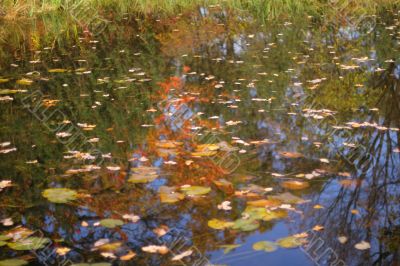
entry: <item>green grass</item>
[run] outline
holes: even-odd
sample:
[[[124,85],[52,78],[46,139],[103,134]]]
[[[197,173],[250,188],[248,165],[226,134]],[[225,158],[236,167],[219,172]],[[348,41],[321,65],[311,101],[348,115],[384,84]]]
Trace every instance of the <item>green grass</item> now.
[[[61,11],[68,14],[80,13],[83,8],[89,8],[95,12],[90,12],[92,16],[108,14],[122,14],[127,13],[139,15],[155,15],[159,16],[168,15],[174,15],[181,12],[192,10],[201,6],[222,6],[222,7],[243,12],[247,12],[257,18],[266,19],[273,19],[279,17],[327,15],[331,15],[340,12],[350,14],[375,14],[377,10],[399,5],[398,0],[2,0],[0,8],[0,18],[8,19],[31,18],[41,14],[45,14],[57,11]]]

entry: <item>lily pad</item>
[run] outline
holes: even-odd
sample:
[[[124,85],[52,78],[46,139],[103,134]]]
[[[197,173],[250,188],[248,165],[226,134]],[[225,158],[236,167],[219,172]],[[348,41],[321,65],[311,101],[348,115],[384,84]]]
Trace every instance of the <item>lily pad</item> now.
[[[146,183],[154,181],[158,176],[157,170],[159,169],[155,167],[147,167],[143,166],[141,167],[133,168],[132,170],[133,172],[130,176],[128,180],[128,182],[133,183]]]
[[[225,229],[233,226],[235,224],[232,222],[221,220],[215,218],[208,221],[208,226],[214,229],[220,230],[224,230]]]
[[[166,203],[174,203],[184,199],[184,194],[180,193],[175,191],[175,187],[161,186],[159,191],[160,195],[161,202]]]
[[[262,220],[267,221],[275,220],[276,219],[280,219],[284,218],[288,216],[288,212],[286,210],[278,209],[279,210],[267,211],[266,215],[262,218]]]
[[[41,237],[27,237],[29,238],[22,239],[16,242],[7,243],[9,244],[8,245],[11,249],[18,250],[35,250],[43,248],[49,243],[51,242],[50,239]]]
[[[108,228],[115,228],[115,227],[123,225],[125,223],[121,220],[117,219],[104,219],[100,221],[100,225]]]
[[[64,188],[50,188],[42,192],[43,197],[47,198],[50,201],[54,203],[67,203],[76,199],[78,195],[79,194],[75,191],[70,189]]]
[[[9,81],[9,79],[5,78],[0,78],[0,83],[5,83]]]
[[[7,242],[3,241],[0,240],[0,247],[7,245]]]
[[[28,264],[28,262],[24,260],[18,259],[7,259],[5,260],[1,260],[0,262],[0,266],[20,266]]]
[[[258,229],[260,225],[258,221],[251,219],[237,219],[232,227],[234,229],[240,230],[243,231],[252,231]]]
[[[307,239],[298,237],[292,236],[287,236],[289,237],[282,238],[277,240],[276,243],[280,246],[284,248],[294,248],[298,247],[302,245],[307,241],[305,240]]]
[[[244,214],[245,214],[249,215],[249,219],[256,220],[262,219],[263,217],[267,215],[267,210],[265,208],[259,207],[255,207],[249,206],[245,208]]]
[[[210,187],[196,186],[184,186],[186,187],[181,187],[181,190],[187,194],[185,195],[192,195],[197,196],[206,194],[210,192],[211,190],[211,188]]]
[[[276,250],[277,249],[277,245],[273,242],[267,241],[261,241],[253,244],[253,249],[259,251],[259,250],[263,250],[267,252],[272,252]]]
[[[12,236],[8,235],[0,235],[0,241],[4,241],[8,240],[12,238]]]

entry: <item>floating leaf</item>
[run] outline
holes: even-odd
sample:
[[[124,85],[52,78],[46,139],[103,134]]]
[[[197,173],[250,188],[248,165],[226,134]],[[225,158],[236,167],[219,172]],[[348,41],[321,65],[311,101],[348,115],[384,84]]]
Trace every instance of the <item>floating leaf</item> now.
[[[180,200],[184,199],[184,195],[181,193],[175,191],[175,187],[161,186],[160,189],[159,194],[160,192],[160,198],[161,202],[166,203],[174,203]]]
[[[286,210],[278,209],[279,210],[267,211],[267,212],[262,219],[265,221],[269,221],[277,219],[281,219],[286,217],[288,216],[288,212]]]
[[[306,202],[303,199],[288,192],[287,192],[276,195],[267,197],[270,199],[280,200],[281,202],[293,204],[300,204]]]
[[[270,199],[263,199],[259,200],[249,201],[248,200],[247,205],[257,207],[276,207],[280,206],[282,202],[278,200]]]
[[[370,249],[371,247],[369,243],[365,241],[362,241],[360,242],[356,244],[355,243],[355,248],[359,250],[363,250]]]
[[[169,250],[167,246],[163,245],[159,246],[155,245],[151,245],[143,247],[142,248],[142,249],[144,252],[153,253],[165,254],[169,252]]]
[[[309,187],[309,183],[304,181],[286,181],[282,182],[282,187],[293,190],[299,190],[304,189],[308,187]]]
[[[114,228],[118,226],[121,226],[125,223],[121,220],[117,219],[104,219],[100,221],[100,225],[108,228]]]
[[[348,240],[349,239],[345,236],[340,236],[339,235],[338,240],[341,244],[345,244]]]
[[[227,193],[233,193],[234,191],[233,184],[225,179],[220,179],[218,180],[213,180],[213,183],[221,190]]]
[[[129,250],[128,254],[124,255],[119,258],[121,261],[126,261],[130,260],[137,255],[135,254],[137,253],[130,251]]]
[[[197,196],[206,194],[210,192],[211,190],[211,188],[210,187],[196,186],[185,186],[181,187],[181,190],[185,192],[187,196],[188,195],[192,195]]]
[[[76,199],[78,195],[79,194],[75,191],[70,189],[64,188],[50,188],[42,192],[43,197],[47,198],[50,201],[54,203],[67,203]]]
[[[56,249],[56,253],[60,256],[64,256],[72,249],[65,247],[59,247],[57,248]]]
[[[18,240],[26,238],[34,233],[33,231],[29,229],[24,227],[18,226],[6,232],[5,235],[2,235],[2,239],[0,240],[8,240],[12,238],[14,242],[15,241],[19,241]]]
[[[9,94],[14,94],[20,92],[27,92],[27,90],[11,89],[3,89],[1,90],[0,91],[0,95]]]
[[[9,79],[4,78],[0,78],[0,83],[5,83],[9,81]]]
[[[196,151],[191,153],[191,155],[194,157],[208,157],[213,156],[217,154],[217,151]]]
[[[276,250],[277,249],[277,245],[273,242],[267,241],[261,241],[253,244],[253,249],[259,251],[259,250],[263,250],[267,252],[272,252]]]
[[[177,148],[177,147],[182,145],[184,143],[180,142],[167,140],[161,140],[163,141],[158,141],[155,143],[157,147],[167,149],[172,149]]]
[[[190,256],[193,252],[192,250],[188,250],[184,252],[183,252],[180,254],[174,256],[171,260],[173,261],[177,261],[181,260],[185,257]]]
[[[11,249],[18,250],[33,250],[40,249],[46,246],[46,244],[50,243],[51,242],[50,239],[41,237],[28,237],[28,238],[17,240],[19,241],[15,242],[8,243],[8,245]]]
[[[3,241],[0,240],[0,247],[7,245],[7,242]]]
[[[48,72],[51,73],[63,73],[67,71],[67,69],[57,68],[53,68],[55,69],[49,69]]]
[[[304,238],[293,236],[287,236],[289,237],[282,238],[277,240],[276,243],[280,246],[284,248],[294,248],[298,247],[302,245],[306,242],[306,239]]]
[[[224,230],[225,229],[233,226],[235,224],[232,222],[221,220],[215,218],[208,221],[208,226],[214,229],[220,230]]]
[[[197,145],[196,150],[197,151],[204,151],[202,152],[209,151],[216,151],[220,149],[220,147],[218,145],[214,144],[199,144],[201,145]]]
[[[240,244],[232,244],[230,245],[221,245],[218,247],[224,248],[224,254],[227,254],[233,250],[241,246]]]
[[[128,182],[135,183],[145,183],[154,181],[158,176],[158,168],[154,167],[148,167],[143,166],[135,168],[132,169],[133,173],[131,174],[130,175]]]
[[[237,229],[243,231],[252,231],[258,229],[260,224],[259,223],[258,221],[250,219],[237,219],[232,227],[233,229]]]
[[[29,79],[23,78],[24,79],[17,80],[16,83],[20,85],[30,85],[34,82],[33,81]]]
[[[28,264],[28,262],[24,260],[18,259],[7,259],[5,260],[1,260],[0,262],[0,266],[20,266]]]

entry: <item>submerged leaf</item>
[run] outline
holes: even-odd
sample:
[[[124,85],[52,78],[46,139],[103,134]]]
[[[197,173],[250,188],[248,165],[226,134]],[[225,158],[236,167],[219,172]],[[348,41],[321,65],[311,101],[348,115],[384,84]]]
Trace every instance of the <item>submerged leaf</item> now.
[[[226,245],[221,245],[218,247],[224,248],[224,254],[227,254],[233,250],[241,246],[240,244],[228,244]]]

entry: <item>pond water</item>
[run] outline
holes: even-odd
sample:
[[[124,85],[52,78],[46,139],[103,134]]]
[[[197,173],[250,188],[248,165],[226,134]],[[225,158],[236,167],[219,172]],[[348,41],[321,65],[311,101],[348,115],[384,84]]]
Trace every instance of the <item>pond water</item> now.
[[[260,23],[216,9],[204,10],[198,14],[182,15],[169,19],[134,19],[127,16],[108,23],[106,27],[93,30],[72,26],[70,21],[57,22],[58,30],[51,19],[2,25],[0,75],[0,265],[66,265],[87,263],[83,265],[220,265],[399,265],[400,221],[399,183],[400,179],[400,26],[398,12],[347,23],[329,23],[311,18]]]

